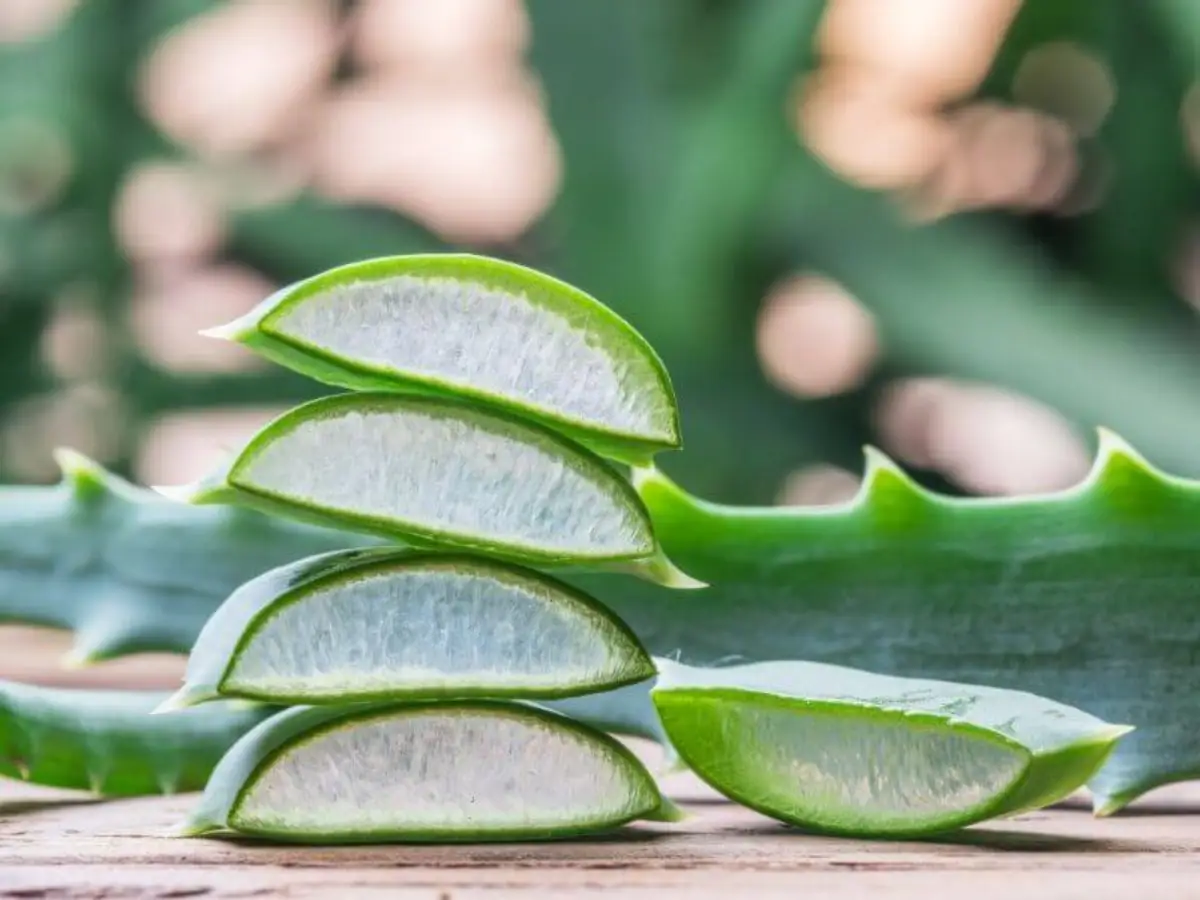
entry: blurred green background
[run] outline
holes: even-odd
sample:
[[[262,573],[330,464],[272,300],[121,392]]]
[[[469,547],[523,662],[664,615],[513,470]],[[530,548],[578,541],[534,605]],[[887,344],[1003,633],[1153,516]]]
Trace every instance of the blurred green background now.
[[[347,260],[456,247],[519,260],[574,282],[623,314],[661,351],[680,391],[686,449],[660,461],[692,490],[728,501],[823,503],[854,490],[864,443],[876,443],[941,490],[1004,494],[1059,489],[1087,471],[1097,425],[1115,428],[1157,465],[1200,476],[1200,242],[1196,161],[1200,146],[1200,4],[1192,0],[905,0],[329,0],[3,0],[0,4],[0,477],[7,481],[53,481],[52,446],[68,444],[141,481],[172,484],[196,476],[276,410],[323,389],[194,332],[234,317],[279,285]]]

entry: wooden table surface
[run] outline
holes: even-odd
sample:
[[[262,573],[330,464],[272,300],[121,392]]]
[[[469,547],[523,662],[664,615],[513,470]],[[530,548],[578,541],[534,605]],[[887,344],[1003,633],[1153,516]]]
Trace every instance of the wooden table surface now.
[[[222,840],[186,840],[167,836],[195,796],[99,802],[81,795],[0,781],[0,898],[55,900],[62,898],[397,898],[401,900],[504,900],[511,897],[572,898],[602,895],[623,898],[805,898],[842,897],[917,898],[964,897],[973,900],[1048,898],[1200,898],[1200,784],[1160,790],[1117,818],[1095,820],[1082,800],[1060,808],[969,829],[951,841],[888,843],[822,838],[800,834],[722,800],[689,776],[676,776],[666,786],[691,815],[684,823],[635,827],[601,839],[559,843],[441,847],[356,847],[327,849],[266,846]],[[82,683],[111,686],[169,686],[178,678],[179,661],[161,658],[130,659],[84,673],[64,673],[55,666],[63,638],[46,632],[0,630],[0,676],[47,684]]]

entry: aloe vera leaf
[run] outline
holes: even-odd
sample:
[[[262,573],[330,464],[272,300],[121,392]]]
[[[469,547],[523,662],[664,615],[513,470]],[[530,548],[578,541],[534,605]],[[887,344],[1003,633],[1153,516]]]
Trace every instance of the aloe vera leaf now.
[[[817,663],[771,662],[721,668],[697,668],[665,663],[652,695],[672,744],[697,775],[724,794],[759,811],[808,830],[859,836],[913,837],[947,831],[998,816],[1038,808],[1059,801],[1083,785],[1105,761],[1118,739],[1132,729],[1110,724],[1081,711],[1027,693],[936,681],[893,677]]]
[[[78,453],[62,450],[55,453],[64,475],[56,486],[0,486],[0,621],[42,625],[73,630],[76,637],[69,661],[80,664],[141,651],[187,651],[212,612],[234,587],[270,568],[303,557],[368,541],[362,537],[304,526],[243,509],[211,507],[195,508],[176,503],[121,479]]]
[[[1105,431],[1090,475],[1074,489],[1030,498],[948,498],[921,489],[878,452],[871,451],[860,496],[841,506],[814,509],[732,508],[695,499],[657,472],[639,481],[660,539],[672,558],[712,586],[679,604],[675,596],[629,580],[589,577],[576,580],[628,622],[652,654],[673,655],[688,663],[805,659],[890,674],[995,686],[1050,697],[1103,718],[1137,727],[1089,784],[1097,813],[1110,813],[1161,784],[1200,777],[1200,750],[1194,735],[1200,672],[1195,663],[1200,634],[1195,598],[1200,590],[1200,483],[1159,473],[1115,435]]]
[[[263,838],[310,843],[351,843],[397,841],[478,841],[559,838],[606,830],[639,819],[672,819],[679,816],[637,758],[616,740],[566,717],[526,705],[499,701],[467,700],[336,707],[293,707],[266,721],[237,742],[214,771],[202,799],[182,829],[184,835],[198,835],[227,830]]]
[[[604,454],[633,463],[647,463],[657,451],[680,447],[678,407],[668,374],[658,356],[642,336],[615,313],[580,290],[532,269],[504,261],[462,254],[431,254],[380,258],[337,267],[280,290],[242,318],[205,333],[238,341],[276,362],[324,382],[360,391],[428,391],[439,395],[462,396],[541,421]]]
[[[467,555],[389,549],[338,551],[272,570],[238,588],[205,625],[189,657],[184,687],[165,708],[177,708],[222,697],[237,697],[284,704],[316,704],[447,697],[555,698],[595,692],[642,681],[656,674],[652,661],[628,627],[592,598],[552,578],[530,570]]]
[[[546,428],[461,401],[383,393],[352,393],[317,399],[288,411],[261,429],[231,463],[197,485],[172,491],[192,503],[238,503],[312,523],[371,533],[414,545],[475,551],[520,563],[561,564],[606,564],[680,587],[696,586],[659,552],[646,508],[626,478],[606,461]]]
[[[46,786],[87,790],[108,796],[180,793],[202,789],[218,760],[248,730],[275,710],[270,707],[238,701],[224,702],[170,717],[152,717],[148,713],[168,695],[162,693],[60,689],[0,681],[0,775]]]

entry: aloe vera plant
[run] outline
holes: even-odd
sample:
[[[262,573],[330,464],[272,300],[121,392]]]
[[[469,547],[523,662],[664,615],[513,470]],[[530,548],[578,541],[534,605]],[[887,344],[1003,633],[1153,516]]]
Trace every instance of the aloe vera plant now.
[[[184,686],[164,710],[224,697],[241,697],[276,703],[349,703],[377,699],[489,696],[555,698],[595,692],[643,681],[656,673],[649,656],[626,625],[593,599],[554,579],[526,569],[460,554],[381,549],[334,552],[271,571],[237,589],[206,624],[190,654]]]
[[[163,693],[58,689],[0,681],[0,775],[46,786],[86,790],[109,796],[133,795],[195,791],[204,786],[218,760],[240,737],[275,710],[271,707],[231,701],[169,717],[152,717],[147,714],[165,699]]]
[[[663,364],[643,337],[607,307],[576,288],[534,270],[500,260],[460,254],[433,254],[374,259],[335,268],[280,290],[242,318],[205,334],[239,341],[275,361],[327,383],[357,390],[417,390],[472,399],[542,421],[600,452],[633,463],[647,463],[656,451],[680,447],[679,418],[674,392]]]
[[[457,400],[392,394],[363,393],[321,398],[290,410],[260,430],[235,459],[196,486],[175,491],[176,496],[196,504],[234,502],[310,522],[376,534],[415,545],[465,549],[516,561],[546,564],[607,565],[680,587],[700,586],[672,565],[656,544],[648,513],[627,479],[604,460],[546,428]]]
[[[772,662],[720,668],[698,668],[665,662],[652,694],[667,734],[681,757],[698,775],[722,793],[768,815],[809,830],[863,836],[921,836],[955,829],[986,819],[1051,805],[1080,788],[1101,766],[1129,727],[1111,724],[1073,708],[1025,693],[954,683],[891,677],[818,663]]]
[[[494,701],[477,700],[334,707],[295,707],[268,720],[243,737],[220,762],[182,832],[191,836],[226,830],[259,837],[300,842],[449,841],[518,840],[567,837],[615,827],[637,819],[676,819],[678,814],[638,759],[619,742],[570,718],[534,707]]]

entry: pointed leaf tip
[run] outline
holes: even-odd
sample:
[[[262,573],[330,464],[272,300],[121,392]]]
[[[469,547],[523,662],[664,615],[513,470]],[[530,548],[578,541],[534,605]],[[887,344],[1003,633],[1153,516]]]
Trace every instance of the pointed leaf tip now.
[[[63,482],[71,487],[77,497],[90,499],[114,492],[121,484],[119,479],[94,460],[80,452],[66,447],[57,447],[52,450],[52,456],[61,473]]]
[[[192,505],[205,505],[230,503],[236,500],[236,493],[225,486],[207,481],[203,481],[184,485],[162,486],[151,486],[150,490],[169,500]]]
[[[164,836],[173,839],[200,837],[221,830],[219,826],[206,821],[189,818],[164,831]]]
[[[63,654],[60,660],[60,665],[64,670],[77,671],[90,667],[99,661],[99,657],[96,651],[87,649],[76,645]]]
[[[660,548],[653,556],[645,559],[611,565],[612,570],[627,573],[669,589],[678,590],[701,590],[710,587],[708,583],[695,578],[678,567]]]
[[[898,464],[882,451],[875,447],[868,445],[863,450],[865,459],[864,476],[855,502],[862,505],[892,509],[897,505],[895,501],[916,501],[905,505],[919,506],[923,498],[923,491]]]
[[[689,818],[689,814],[681,807],[669,798],[663,795],[659,806],[651,813],[646,816],[647,820],[671,823],[684,821]]]
[[[1097,432],[1098,442],[1097,459],[1098,463],[1114,456],[1121,456],[1136,461],[1148,469],[1150,465],[1139,452],[1126,440],[1114,431],[1106,427],[1098,427]]]
[[[156,707],[150,711],[150,715],[161,715],[183,710],[201,702],[203,698],[191,691],[185,686],[172,694]]]
[[[242,320],[238,319],[224,324],[202,329],[197,332],[200,336],[214,339],[238,342],[243,333]]]
[[[194,485],[186,484],[187,485],[167,486],[151,486],[150,489],[156,493],[168,499],[186,503],[190,501],[192,497],[196,492]]]
[[[1098,737],[1106,741],[1115,741],[1135,731],[1137,727],[1130,725],[1116,724],[1112,724],[1098,732]]]
[[[872,445],[865,445],[863,449],[864,461],[864,483],[870,481],[873,476],[877,477],[881,474],[889,474],[907,480],[908,476],[893,459],[880,449]]]
[[[1107,428],[1097,428],[1098,446],[1096,455],[1086,483],[1108,482],[1114,484],[1113,478],[1122,483],[1132,480],[1148,483],[1164,483],[1171,480],[1152,464],[1126,440],[1115,432]]]

